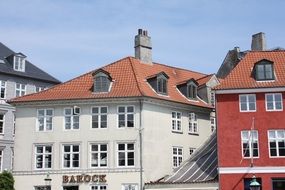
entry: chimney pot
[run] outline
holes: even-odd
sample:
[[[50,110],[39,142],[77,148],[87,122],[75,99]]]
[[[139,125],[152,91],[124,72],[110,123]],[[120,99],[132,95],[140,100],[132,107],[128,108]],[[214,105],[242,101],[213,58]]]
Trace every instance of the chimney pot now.
[[[252,39],[251,50],[256,51],[265,51],[266,49],[266,42],[265,33],[261,32],[253,35],[252,34]]]
[[[138,29],[138,34],[141,35],[142,35],[143,30],[142,29]]]

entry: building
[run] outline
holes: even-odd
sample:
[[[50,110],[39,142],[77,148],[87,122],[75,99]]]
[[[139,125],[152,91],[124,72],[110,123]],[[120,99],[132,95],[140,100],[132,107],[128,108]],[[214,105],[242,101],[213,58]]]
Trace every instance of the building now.
[[[71,190],[104,189],[142,190],[145,182],[151,182],[169,174],[185,160],[211,135],[215,128],[210,122],[210,118],[214,116],[213,111],[210,88],[218,83],[214,75],[209,75],[152,62],[152,49],[151,40],[146,31],[140,29],[135,38],[135,57],[127,57],[95,70],[42,92],[14,99],[10,102],[17,107],[16,114],[15,166],[14,175],[16,182],[15,186],[16,190],[27,189],[33,189],[38,190],[44,188]],[[44,179],[51,179],[50,184],[45,184]],[[22,160],[31,160],[24,164]]]
[[[219,160],[218,165],[220,190],[227,190],[231,189],[238,190],[249,190],[249,186],[253,179],[256,178],[262,189],[280,190],[285,188],[285,128],[283,123],[285,122],[284,111],[285,85],[285,51],[280,49],[267,50],[265,44],[265,37],[264,33],[253,34],[252,50],[247,52],[242,59],[235,64],[235,65],[216,88],[216,101],[217,123],[218,156]]]
[[[14,145],[14,116],[15,108],[6,102],[8,100],[23,95],[37,92],[47,88],[61,82],[56,79],[40,69],[28,61],[26,56],[21,53],[16,53],[4,45],[5,44],[0,43],[0,84],[1,88],[0,93],[0,172],[4,170],[11,170],[13,165]]]

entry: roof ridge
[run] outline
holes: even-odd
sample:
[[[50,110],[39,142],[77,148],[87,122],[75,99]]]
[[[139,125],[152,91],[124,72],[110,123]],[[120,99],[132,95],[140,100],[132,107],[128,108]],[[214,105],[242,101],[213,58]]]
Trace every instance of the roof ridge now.
[[[211,76],[215,75],[214,72],[213,74],[209,74],[197,79],[198,80],[200,80],[208,77]]]
[[[135,70],[133,65],[133,61],[131,57],[128,57],[129,61],[130,59],[130,64],[133,71],[134,77],[139,91],[142,96],[144,96],[144,94],[141,89],[137,79],[137,74]]]

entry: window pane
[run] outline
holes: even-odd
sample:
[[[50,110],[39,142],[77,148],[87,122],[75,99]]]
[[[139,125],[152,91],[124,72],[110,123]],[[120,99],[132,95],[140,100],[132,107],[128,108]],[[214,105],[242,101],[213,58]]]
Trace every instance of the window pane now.
[[[107,107],[101,107],[101,113],[107,113]]]
[[[99,112],[99,108],[97,107],[93,107],[92,109],[92,113],[98,113]]]
[[[118,113],[124,113],[125,111],[125,107],[119,107],[118,111],[120,112]]]
[[[128,106],[127,108],[127,112],[134,112],[134,107],[132,106]]]

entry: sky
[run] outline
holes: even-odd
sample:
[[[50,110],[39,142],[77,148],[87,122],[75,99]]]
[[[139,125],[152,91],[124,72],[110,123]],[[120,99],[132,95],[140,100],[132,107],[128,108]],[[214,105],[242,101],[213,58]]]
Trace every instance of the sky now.
[[[134,38],[139,28],[146,30],[151,38],[153,47],[153,61],[160,63],[183,68],[208,74],[216,73],[228,51],[237,46],[243,51],[250,49],[252,35],[259,32],[265,32],[268,48],[285,47],[285,17],[284,10],[285,0],[150,0],[0,0],[0,41],[14,51],[24,53],[29,61],[63,82],[128,56],[134,56]]]

